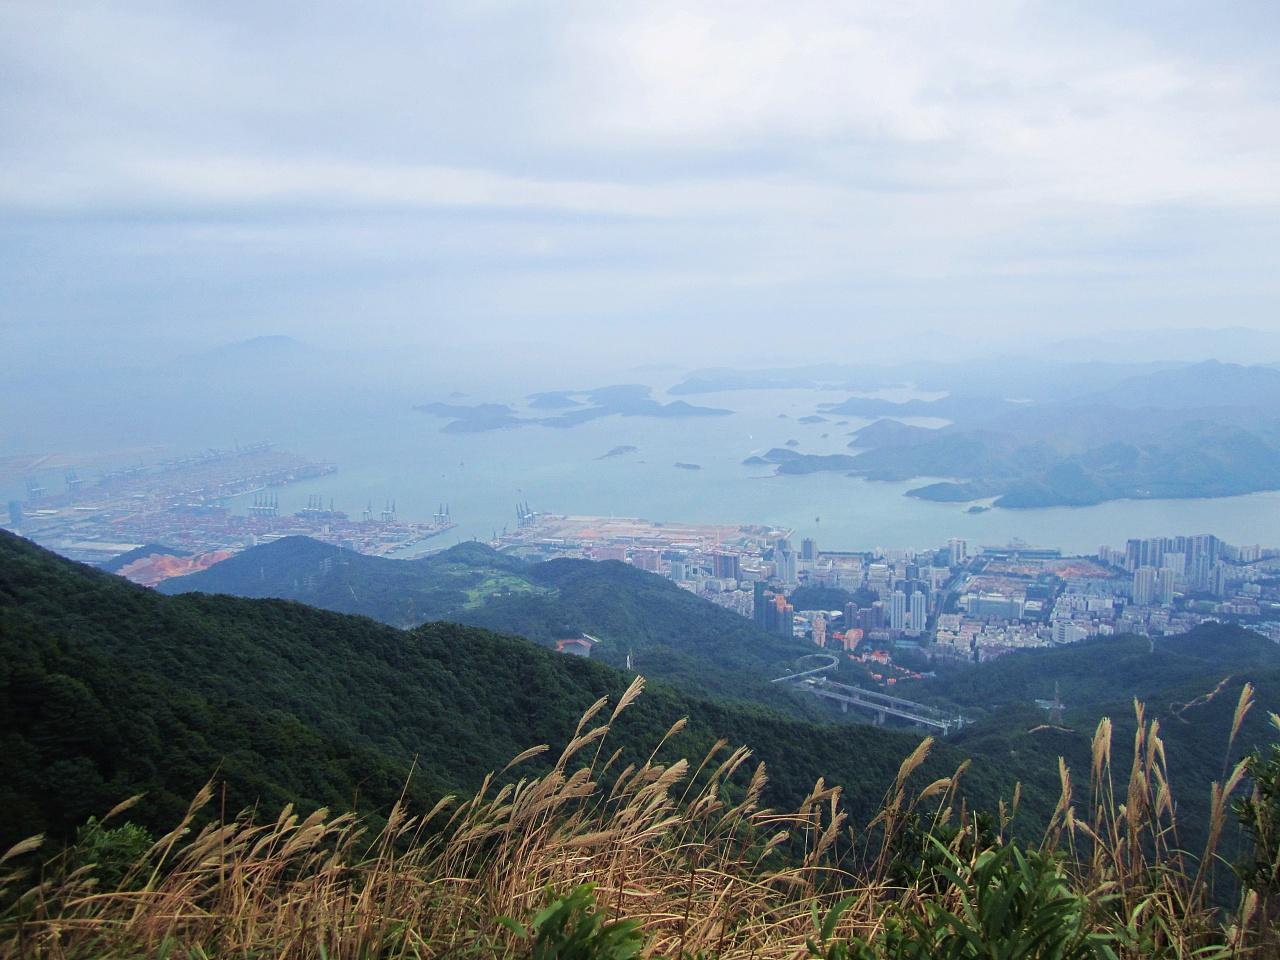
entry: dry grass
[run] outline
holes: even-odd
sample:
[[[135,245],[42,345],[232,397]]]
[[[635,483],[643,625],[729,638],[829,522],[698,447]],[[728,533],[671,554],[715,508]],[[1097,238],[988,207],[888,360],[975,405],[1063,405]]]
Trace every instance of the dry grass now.
[[[979,852],[973,819],[959,804],[957,791],[964,769],[913,792],[909,781],[929,753],[928,739],[903,763],[876,820],[857,833],[844,822],[839,789],[819,781],[798,811],[778,812],[761,807],[766,774],[745,749],[719,744],[697,763],[659,761],[667,737],[643,764],[619,767],[619,753],[608,750],[609,725],[643,689],[638,679],[606,718],[604,699],[592,706],[548,774],[495,785],[545,746],[525,751],[467,800],[444,802],[428,812],[395,807],[383,829],[368,834],[357,818],[318,811],[304,818],[286,808],[273,823],[255,823],[247,814],[194,829],[216,798],[212,786],[197,795],[182,823],[156,843],[117,890],[98,890],[89,867],[68,869],[58,857],[27,872],[18,866],[40,856],[29,844],[0,860],[0,886],[11,906],[0,928],[0,957],[231,957],[342,958],[522,955],[527,948],[498,917],[528,918],[549,896],[593,881],[601,910],[640,923],[646,957],[801,958],[814,931],[814,912],[848,899],[833,935],[873,934],[891,911],[921,911],[926,901],[953,898],[955,892],[901,880],[902,833],[912,821],[951,825],[946,842],[955,855],[971,861]],[[1133,956],[1187,956],[1208,946],[1216,956],[1243,953],[1251,903],[1225,920],[1210,907],[1215,847],[1229,812],[1227,799],[1244,774],[1238,766],[1215,785],[1209,846],[1193,858],[1180,851],[1158,723],[1146,721],[1138,704],[1138,731],[1127,779],[1115,782],[1109,720],[1098,726],[1087,790],[1079,790],[1061,764],[1062,795],[1041,846],[1058,854],[1071,887],[1100,905],[1089,922],[1133,931],[1116,953]],[[1001,806],[997,843],[1004,842],[1019,799]],[[1231,736],[1250,706],[1245,691]]]

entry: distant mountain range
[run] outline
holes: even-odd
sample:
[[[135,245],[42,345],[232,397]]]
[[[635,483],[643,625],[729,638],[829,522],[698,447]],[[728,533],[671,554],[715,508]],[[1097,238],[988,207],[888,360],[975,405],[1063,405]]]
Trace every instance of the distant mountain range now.
[[[894,401],[856,396],[820,407],[825,414],[883,418],[853,434],[850,456],[821,456],[773,451],[764,458],[777,463],[779,474],[836,470],[874,480],[907,481],[921,477],[951,478],[912,489],[907,495],[950,503],[991,498],[998,507],[1086,506],[1110,500],[1217,497],[1280,489],[1280,369],[1208,362],[1126,377],[1098,391],[1054,401],[1022,402],[965,392],[933,400]],[[899,418],[934,417],[952,421],[936,431],[903,425]]]
[[[1280,369],[1270,366],[1231,364],[1211,360],[1187,366],[1128,378],[1110,388],[1082,397],[1079,402],[1092,405],[1177,410],[1217,409],[1246,410],[1275,413],[1280,410]]]

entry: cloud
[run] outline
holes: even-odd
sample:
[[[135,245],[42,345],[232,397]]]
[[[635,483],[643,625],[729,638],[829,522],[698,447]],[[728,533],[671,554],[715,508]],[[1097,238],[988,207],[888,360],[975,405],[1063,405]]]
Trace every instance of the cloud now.
[[[74,328],[84,297],[138,297],[149,279],[169,291],[164,308],[217,294],[217,277],[291,277],[334,305],[383,304],[388,331],[402,321],[394,298],[488,319],[496,331],[534,319],[572,337],[574,317],[610,317],[677,335],[695,314],[705,350],[745,331],[760,336],[791,303],[835,342],[853,342],[848,317],[892,318],[897,331],[954,323],[993,336],[1050,312],[1105,326],[1129,318],[1192,323],[1220,308],[1213,290],[1230,289],[1239,321],[1269,322],[1279,281],[1269,252],[1280,239],[1280,78],[1274,5],[1242,3],[1231,12],[1181,0],[1129,8],[989,0],[879,4],[712,2],[533,4],[391,2],[371,16],[341,4],[36,4],[0,6],[0,217],[0,253],[40,246],[42,257],[10,256],[0,305]],[[262,298],[254,320],[289,310],[279,292]],[[226,308],[245,309],[243,291]]]

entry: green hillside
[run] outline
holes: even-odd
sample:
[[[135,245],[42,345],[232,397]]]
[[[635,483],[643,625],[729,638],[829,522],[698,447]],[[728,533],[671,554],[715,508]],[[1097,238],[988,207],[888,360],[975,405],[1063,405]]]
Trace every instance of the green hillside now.
[[[415,767],[410,793],[415,802],[469,788],[530,744],[566,742],[582,712],[600,696],[620,697],[631,677],[605,665],[548,651],[524,640],[457,625],[432,624],[409,632],[288,602],[193,594],[169,598],[59,557],[0,531],[0,810],[0,846],[41,830],[61,835],[137,791],[148,795],[130,815],[149,826],[173,823],[195,791],[215,773],[225,782],[229,810],[258,803],[265,815],[287,803],[385,810]],[[899,763],[920,738],[866,727],[814,726],[767,710],[694,698],[657,682],[620,720],[611,742],[645,754],[681,716],[689,725],[670,744],[680,755],[699,756],[719,737],[750,745],[769,766],[771,801],[796,804],[819,775],[847,783],[853,810],[873,810]],[[937,776],[960,756],[940,749],[927,772]],[[1009,784],[986,783],[990,797]]]
[[[285,804],[385,811],[414,769],[409,795],[415,804],[469,788],[530,744],[567,742],[582,711],[601,696],[618,699],[631,676],[599,662],[557,654],[526,640],[455,624],[434,623],[408,631],[291,602],[190,594],[165,596],[60,558],[12,535],[0,534],[0,768],[0,845],[41,830],[60,836],[136,791],[147,795],[130,816],[149,826],[174,823],[197,788],[215,773],[226,787],[218,802],[233,811],[253,804],[266,816]],[[1264,714],[1280,705],[1280,679],[1272,646],[1235,628],[1206,627],[1187,637],[1149,643],[1128,638],[1006,658],[971,672],[938,679],[914,693],[960,704],[979,721],[935,750],[919,777],[945,776],[966,756],[974,760],[963,782],[968,803],[988,811],[1022,782],[1023,820],[1034,831],[1058,800],[1057,756],[1082,773],[1089,767],[1089,740],[1100,716],[1116,721],[1115,755],[1121,769],[1132,731],[1130,694],[1143,694],[1167,741],[1188,843],[1203,829],[1207,784],[1252,743],[1265,741]],[[758,705],[712,700],[657,681],[618,721],[610,743],[623,749],[622,764],[641,757],[682,716],[689,725],[668,744],[674,756],[701,756],[717,738],[749,745],[768,767],[767,801],[780,806],[797,804],[819,776],[842,786],[855,823],[875,809],[900,762],[920,741],[913,733],[855,725],[811,723]],[[545,564],[536,585],[591,601],[576,576],[603,590],[580,564]],[[1257,684],[1259,702],[1230,756],[1225,749],[1231,709],[1245,679]],[[1069,704],[1061,725],[1027,702],[1056,677]],[[482,608],[514,619],[518,608],[499,604]],[[521,768],[521,774],[545,769],[545,756]],[[1093,688],[1095,699],[1068,699]],[[616,577],[642,576],[619,566]],[[1226,678],[1216,697],[1203,697]]]
[[[813,652],[808,644],[768,633],[746,619],[683,590],[663,578],[616,561],[600,562],[564,559],[535,564],[506,556],[480,543],[464,543],[427,558],[410,561],[369,557],[300,536],[249,549],[202,572],[161,583],[160,592],[175,594],[190,591],[295,600],[334,611],[360,614],[403,628],[434,620],[449,620],[522,636],[544,645],[585,631],[600,640],[592,658],[622,668],[631,654],[632,668],[650,678],[681,684],[701,694],[768,702],[805,715],[815,715],[810,704],[770,688],[768,681],[790,670],[797,658]]]
[[[432,556],[416,560],[394,560],[368,556],[299,535],[245,550],[204,571],[166,581],[159,588],[162,593],[200,592],[229,594],[243,597],[293,599],[333,611],[365,615],[399,627],[409,627],[457,613],[505,590],[533,590],[533,585],[523,576],[528,564],[477,543],[464,543]]]
[[[1189,685],[1207,690],[1224,677],[1239,676],[1248,679],[1280,668],[1280,646],[1244,628],[1222,624],[1205,624],[1184,635],[1151,638],[1132,636],[1100,637],[1063,647],[1017,651],[975,668],[971,666],[940,666],[938,676],[922,681],[904,681],[898,687],[906,697],[962,708],[968,713],[996,706],[1054,698],[1056,688],[1067,708],[1090,707],[1138,698],[1151,702]]]
[[[1219,778],[1255,744],[1269,742],[1268,714],[1280,711],[1280,647],[1256,634],[1232,625],[1204,624],[1187,634],[1170,637],[1103,637],[1060,648],[1019,651],[979,666],[946,669],[933,679],[898,684],[902,696],[961,710],[977,721],[948,742],[959,750],[1041,778],[1044,757],[1063,756],[1071,769],[1083,774],[1090,766],[1092,736],[1103,716],[1112,719],[1116,746],[1132,744],[1135,730],[1134,700],[1143,702],[1146,719],[1158,721],[1182,815],[1183,841],[1193,847],[1203,841],[1208,809],[1206,784]],[[1226,748],[1234,710],[1245,682],[1254,685],[1255,702],[1231,751]],[[1058,721],[1034,701],[1054,699],[1056,689],[1064,709]],[[1046,791],[1052,788],[1037,778],[1036,789]]]

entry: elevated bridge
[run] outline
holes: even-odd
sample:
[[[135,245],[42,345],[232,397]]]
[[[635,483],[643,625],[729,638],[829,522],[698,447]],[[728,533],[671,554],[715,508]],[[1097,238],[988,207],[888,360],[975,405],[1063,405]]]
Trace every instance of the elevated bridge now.
[[[779,683],[795,681],[836,670],[839,662],[839,658],[829,654],[814,654],[801,658],[801,660],[820,659],[827,661],[816,667],[774,679],[770,683]]]
[[[877,725],[883,725],[890,716],[945,736],[963,727],[967,720],[962,716],[949,717],[930,706],[880,692],[834,681],[820,674],[833,670],[838,663],[837,657],[828,664],[776,679],[774,683],[795,681],[817,697],[839,703],[842,711],[847,713],[850,707],[869,712]]]

